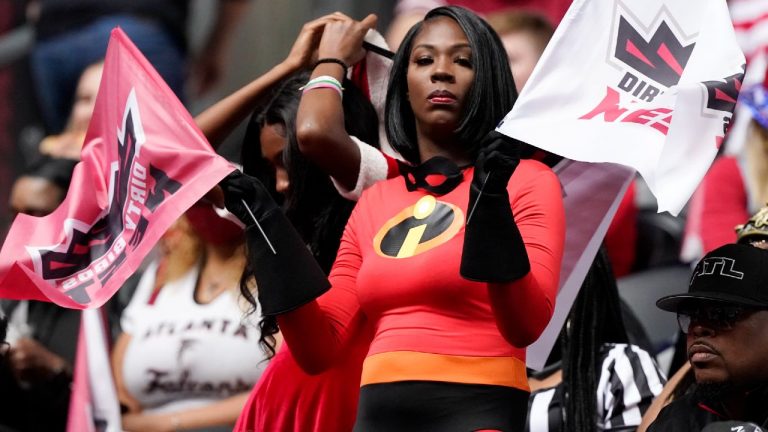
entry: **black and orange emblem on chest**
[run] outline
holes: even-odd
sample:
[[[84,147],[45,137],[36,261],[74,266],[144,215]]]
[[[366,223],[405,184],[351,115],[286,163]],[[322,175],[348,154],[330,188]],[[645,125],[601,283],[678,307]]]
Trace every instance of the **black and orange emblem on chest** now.
[[[460,230],[464,221],[464,216],[462,210],[453,204],[437,201],[431,194],[423,197],[413,205],[406,208],[390,219],[380,228],[374,239],[374,250],[381,256],[392,258],[408,258],[427,251],[446,242],[455,236]]]

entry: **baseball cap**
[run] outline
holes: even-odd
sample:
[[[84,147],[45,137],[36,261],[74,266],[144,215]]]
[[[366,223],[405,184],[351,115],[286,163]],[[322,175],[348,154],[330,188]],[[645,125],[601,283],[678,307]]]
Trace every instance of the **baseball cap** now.
[[[748,245],[738,244],[727,244],[710,252],[698,262],[691,277],[688,292],[664,297],[656,302],[657,307],[667,311],[676,312],[681,302],[700,301],[708,301],[755,307],[768,307],[768,251]]]

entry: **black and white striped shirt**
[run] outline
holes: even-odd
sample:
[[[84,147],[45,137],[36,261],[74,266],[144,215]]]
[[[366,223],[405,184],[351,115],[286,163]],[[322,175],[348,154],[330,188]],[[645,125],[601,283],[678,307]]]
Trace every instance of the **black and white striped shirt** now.
[[[601,349],[601,357],[599,361],[600,372],[596,389],[597,407],[596,418],[598,429],[602,431],[612,431],[633,430],[640,424],[642,416],[651,403],[654,397],[660,393],[666,380],[650,354],[637,346],[624,344],[605,344]],[[564,388],[562,384],[552,388],[539,390],[531,394],[529,401],[529,415],[527,425],[527,432],[550,432],[563,430],[564,404]]]

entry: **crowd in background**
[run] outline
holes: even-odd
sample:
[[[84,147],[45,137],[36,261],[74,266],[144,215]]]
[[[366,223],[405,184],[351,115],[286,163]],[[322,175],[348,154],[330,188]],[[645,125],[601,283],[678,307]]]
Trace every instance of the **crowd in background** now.
[[[372,105],[352,81],[343,81],[346,134],[354,138],[330,157],[311,148],[310,133],[297,127],[297,116],[306,116],[306,103],[298,89],[309,82],[324,26],[350,19],[330,12],[337,9],[355,18],[381,11],[377,26],[391,50],[395,52],[412,27],[436,6],[457,5],[474,10],[494,28],[505,48],[517,93],[522,89],[570,2],[563,0],[536,1],[516,0],[400,0],[396,2],[299,1],[280,6],[254,0],[234,0],[178,2],[72,0],[0,1],[0,50],[7,46],[2,37],[21,25],[33,26],[36,35],[26,55],[8,65],[0,64],[0,185],[0,210],[8,214],[3,232],[18,212],[40,217],[52,212],[65,196],[94,106],[109,29],[121,25],[192,113],[208,105],[195,119],[212,146],[262,182],[326,275],[330,272],[346,223],[361,192],[376,181],[392,177],[395,152],[379,139],[383,107]],[[359,371],[373,333],[369,323],[351,321],[349,358],[318,376],[304,374],[301,353],[292,353],[283,342],[274,316],[263,314],[252,284],[241,281],[242,272],[255,271],[247,253],[252,247],[238,224],[225,218],[210,201],[202,200],[186,212],[163,237],[145,264],[104,308],[113,341],[112,366],[126,430],[231,430],[237,420],[239,430],[260,430],[276,423],[304,430],[290,407],[320,406],[315,422],[351,430],[359,389]],[[544,370],[528,372],[531,393],[526,430],[629,430],[648,427],[647,410],[655,416],[661,407],[651,407],[668,381],[678,386],[678,400],[692,380],[685,334],[690,330],[656,307],[657,298],[687,290],[693,266],[710,252],[737,241],[758,246],[768,234],[758,211],[768,203],[768,119],[751,120],[741,153],[719,156],[681,216],[656,213],[655,203],[640,177],[629,187]],[[0,300],[0,316],[6,317],[8,347],[0,346],[0,431],[65,430],[80,314],[45,302]],[[268,22],[272,7],[290,23]],[[538,155],[550,168],[558,161],[555,155]],[[630,379],[621,374],[622,361],[630,365]],[[700,311],[684,310],[695,319]],[[266,55],[253,54],[262,46]]]

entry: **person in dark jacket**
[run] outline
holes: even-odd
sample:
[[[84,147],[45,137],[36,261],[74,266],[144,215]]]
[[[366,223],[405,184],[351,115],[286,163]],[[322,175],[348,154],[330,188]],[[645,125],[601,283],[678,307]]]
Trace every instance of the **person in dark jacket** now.
[[[692,390],[663,409],[649,429],[650,432],[671,431],[699,431],[711,423],[727,420],[752,422],[763,427],[768,426],[768,306],[768,251],[744,244],[729,244],[711,251],[695,267],[687,293],[668,296],[658,300],[657,307],[677,314],[680,327],[687,337],[687,353],[695,378],[695,385]]]

